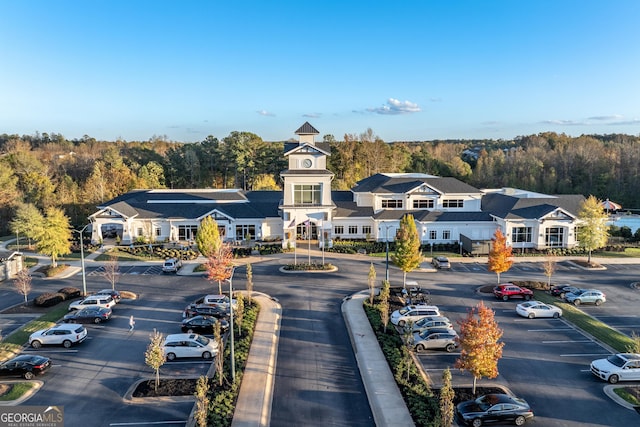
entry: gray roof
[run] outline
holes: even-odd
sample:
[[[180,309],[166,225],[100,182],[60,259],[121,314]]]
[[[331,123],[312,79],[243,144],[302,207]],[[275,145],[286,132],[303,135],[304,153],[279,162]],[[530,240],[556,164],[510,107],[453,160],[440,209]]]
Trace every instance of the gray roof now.
[[[336,207],[332,217],[337,218],[352,218],[373,217],[374,213],[373,208],[362,206],[358,207],[353,200],[353,195],[351,191],[332,191],[332,199]]]
[[[188,190],[140,190],[125,194],[101,206],[101,209],[109,208],[128,217],[136,216],[142,219],[164,218],[181,219],[199,218],[215,210],[234,219],[243,219],[273,217],[279,217],[278,207],[282,196],[282,191],[257,191],[245,193],[240,190],[202,190],[198,191]]]
[[[357,182],[353,190],[355,192],[382,193],[406,193],[424,184],[441,194],[472,194],[481,193],[480,190],[461,181],[455,178],[449,177],[435,177],[428,175],[421,177],[415,174],[397,175],[387,175],[379,173]]]
[[[507,219],[537,219],[545,216],[559,208],[564,210],[573,216],[577,216],[581,203],[585,200],[583,195],[559,195],[548,197],[523,198],[497,193],[490,193],[483,196],[481,204],[482,211],[490,213],[500,218]]]
[[[295,131],[296,136],[297,135],[303,135],[301,134],[310,135],[308,134],[318,135],[319,131],[314,128],[309,122],[306,122]]]
[[[492,222],[493,220],[489,213],[485,212],[460,212],[438,211],[419,210],[415,211],[407,210],[383,210],[374,215],[375,220],[400,220],[405,214],[412,214],[417,221],[426,222]]]

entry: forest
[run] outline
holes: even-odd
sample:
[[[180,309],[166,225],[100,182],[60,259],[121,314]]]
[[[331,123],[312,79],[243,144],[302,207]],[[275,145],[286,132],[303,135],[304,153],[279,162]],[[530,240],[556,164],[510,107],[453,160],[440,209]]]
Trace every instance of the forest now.
[[[288,166],[283,154],[285,141],[263,141],[261,137],[249,132],[235,131],[220,139],[211,135],[198,143],[182,143],[155,136],[146,141],[99,141],[87,135],[79,139],[68,140],[61,134],[37,133],[33,135],[16,135],[0,134],[0,234],[8,234],[8,222],[20,204],[30,204],[43,211],[49,207],[61,207],[76,227],[85,224],[87,216],[95,211],[96,206],[132,189],[153,188],[239,188],[246,190],[272,190],[281,188],[279,173]],[[549,194],[582,194],[615,201],[628,210],[640,209],[640,137],[622,134],[569,136],[550,132],[518,137],[512,140],[447,140],[396,142],[384,142],[370,128],[359,134],[345,134],[341,141],[328,133],[321,138],[331,146],[328,168],[335,174],[333,189],[346,190],[365,177],[382,172],[418,172],[441,176],[452,176],[478,188],[513,187]]]

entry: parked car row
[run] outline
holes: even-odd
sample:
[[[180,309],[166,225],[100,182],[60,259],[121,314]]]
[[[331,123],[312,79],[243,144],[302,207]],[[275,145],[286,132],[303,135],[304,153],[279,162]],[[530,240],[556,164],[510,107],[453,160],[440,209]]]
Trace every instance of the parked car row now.
[[[606,294],[600,290],[594,289],[583,289],[567,284],[553,285],[549,291],[551,295],[559,297],[569,303],[573,303],[575,305],[579,305],[584,303],[591,304],[598,306],[606,302]]]

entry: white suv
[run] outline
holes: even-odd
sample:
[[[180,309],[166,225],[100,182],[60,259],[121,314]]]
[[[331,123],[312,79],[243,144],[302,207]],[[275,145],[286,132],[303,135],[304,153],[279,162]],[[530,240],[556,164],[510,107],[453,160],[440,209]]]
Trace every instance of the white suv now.
[[[176,258],[172,258],[165,260],[165,261],[162,269],[163,273],[177,273],[178,271],[182,266],[182,262],[180,259]]]
[[[201,357],[204,359],[210,359],[218,353],[218,345],[215,340],[193,333],[185,333],[181,334],[172,334],[167,336],[163,345],[163,349],[167,360],[173,360],[177,358],[190,357]]]
[[[66,348],[70,348],[72,344],[79,343],[85,340],[87,336],[87,331],[84,326],[76,324],[68,324],[59,324],[47,329],[37,331],[31,334],[29,338],[29,344],[34,348],[39,348],[43,345],[62,345]]]
[[[640,354],[632,353],[619,353],[610,356],[604,359],[599,359],[592,362],[590,366],[590,370],[595,376],[612,384],[622,381],[640,381]]]
[[[409,322],[414,322],[428,316],[441,316],[437,306],[419,304],[417,305],[409,305],[393,312],[390,317],[391,323],[400,327],[404,327]]]
[[[73,302],[69,306],[69,311],[78,310],[89,307],[95,307],[112,308],[116,303],[111,296],[107,295],[94,295],[86,298],[82,300]]]
[[[203,300],[203,304],[222,308],[227,309],[231,301],[227,295],[215,294],[211,294],[205,296]],[[234,298],[231,302],[233,304],[233,308],[236,309],[237,305],[237,302]]]

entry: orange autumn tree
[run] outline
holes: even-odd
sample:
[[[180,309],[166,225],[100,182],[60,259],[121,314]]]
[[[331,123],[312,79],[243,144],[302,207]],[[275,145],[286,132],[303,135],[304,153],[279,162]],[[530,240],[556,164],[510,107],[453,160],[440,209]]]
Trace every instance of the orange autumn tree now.
[[[500,284],[500,274],[509,270],[513,264],[512,255],[512,247],[507,245],[506,238],[499,228],[497,229],[493,235],[491,249],[488,258],[488,270],[497,273],[498,284]]]
[[[229,279],[231,277],[233,264],[233,252],[230,244],[226,243],[220,245],[217,250],[208,256],[205,266],[207,273],[207,279],[211,281],[217,281],[219,288],[219,294],[222,294],[222,281]]]
[[[454,367],[458,369],[468,371],[473,377],[473,395],[476,391],[476,380],[485,377],[491,379],[498,376],[498,361],[502,356],[503,343],[499,341],[503,334],[494,317],[494,312],[481,301],[476,307],[469,310],[466,318],[458,321],[460,332],[457,338],[461,351],[460,356],[456,361]]]

